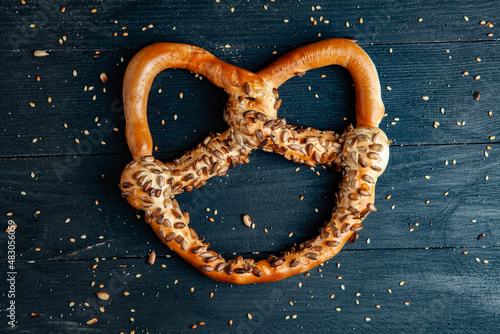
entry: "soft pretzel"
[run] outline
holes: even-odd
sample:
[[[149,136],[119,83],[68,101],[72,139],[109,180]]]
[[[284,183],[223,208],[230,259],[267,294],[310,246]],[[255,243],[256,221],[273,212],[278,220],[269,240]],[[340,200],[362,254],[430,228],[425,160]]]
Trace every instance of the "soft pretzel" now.
[[[389,156],[389,142],[383,131],[377,128],[385,112],[381,99],[379,79],[375,67],[367,54],[352,41],[344,39],[330,39],[299,48],[283,56],[256,74],[223,62],[201,48],[183,44],[157,43],[144,48],[132,59],[125,73],[123,90],[126,121],[126,138],[134,160],[125,167],[120,182],[122,194],[135,209],[145,210],[145,220],[165,244],[205,275],[217,281],[239,284],[276,281],[308,270],[336,255],[347,241],[355,241],[362,227],[361,223],[370,212],[376,211],[374,204],[376,180],[385,170]],[[297,244],[288,250],[259,261],[241,256],[228,260],[209,248],[208,244],[189,226],[189,213],[181,211],[174,195],[204,186],[210,177],[224,174],[237,164],[248,163],[250,151],[258,148],[283,155],[287,159],[310,166],[318,164],[335,165],[344,173],[331,219],[322,226],[316,238]],[[210,135],[194,149],[172,162],[163,163],[152,156],[153,146],[147,120],[147,98],[153,80],[157,73],[167,68],[183,68],[202,75],[221,88],[230,96],[224,111],[224,119],[231,127],[221,134]],[[357,128],[349,126],[343,134],[288,125],[284,119],[277,118],[277,110],[281,103],[276,89],[292,76],[302,76],[308,69],[337,64],[349,69],[355,83]]]

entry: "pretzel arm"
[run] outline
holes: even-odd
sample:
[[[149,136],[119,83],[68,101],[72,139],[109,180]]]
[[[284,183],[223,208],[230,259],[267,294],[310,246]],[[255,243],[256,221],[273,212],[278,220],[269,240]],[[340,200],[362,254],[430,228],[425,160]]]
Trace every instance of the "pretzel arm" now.
[[[208,52],[200,48],[190,45],[174,43],[157,43],[146,47],[137,53],[129,64],[125,73],[123,88],[124,111],[127,120],[126,129],[126,136],[128,145],[134,159],[151,155],[153,146],[147,118],[147,106],[148,96],[152,82],[158,73],[167,68],[179,68],[186,69],[204,76],[214,84],[225,89],[229,94],[240,95],[243,89],[242,82],[262,82],[261,78],[250,72],[224,62],[218,59]]]
[[[182,193],[185,190],[189,192],[194,188],[199,188],[206,184],[207,180],[213,176],[220,176],[225,175],[228,169],[232,168],[237,164],[247,163],[249,160],[248,155],[252,150],[241,145],[235,140],[234,131],[229,129],[221,134],[217,134],[206,137],[204,141],[197,146],[197,148],[186,153],[180,158],[175,160],[171,163],[165,164],[168,168],[172,176],[171,182],[173,187],[174,194]]]
[[[308,127],[309,128],[298,128],[295,126],[288,125],[276,130],[270,136],[271,139],[267,145],[263,147],[263,151],[274,152],[282,155],[287,159],[297,163],[302,163],[313,168],[317,164],[326,164],[329,166],[334,162],[339,162],[337,158],[342,149],[342,137],[332,131],[322,131]]]
[[[296,49],[284,55],[257,73],[261,77],[268,82],[271,87],[277,88],[290,78],[294,76],[303,76],[307,70],[330,65],[339,65],[345,67],[350,73],[354,81],[356,98],[356,114],[357,126],[378,126],[384,115],[384,106],[381,99],[381,93],[379,79],[375,66],[368,55],[355,42],[345,39],[328,39],[305,46]]]

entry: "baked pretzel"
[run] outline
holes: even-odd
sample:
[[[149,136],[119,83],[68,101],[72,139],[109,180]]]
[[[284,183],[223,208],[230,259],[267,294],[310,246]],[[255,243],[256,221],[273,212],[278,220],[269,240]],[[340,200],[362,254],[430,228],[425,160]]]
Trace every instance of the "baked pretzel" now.
[[[135,209],[145,210],[145,220],[165,244],[205,275],[217,281],[239,284],[276,281],[308,270],[335,256],[347,241],[354,242],[363,226],[361,222],[369,213],[374,211],[375,183],[386,167],[389,156],[389,140],[378,126],[384,114],[379,81],[375,67],[368,55],[352,41],[344,39],[329,39],[299,48],[283,56],[256,74],[226,63],[201,48],[184,44],[168,43],[157,43],[142,49],[131,61],[126,70],[123,89],[127,142],[134,160],[125,167],[120,182],[122,194]],[[335,165],[343,174],[331,219],[322,226],[316,238],[295,245],[290,249],[259,261],[241,256],[228,260],[209,248],[208,244],[189,226],[189,213],[181,211],[175,195],[205,185],[210,177],[223,175],[237,164],[247,163],[252,150],[259,149],[279,153],[287,159],[309,166],[318,164]],[[147,120],[147,100],[152,81],[158,73],[167,68],[183,68],[204,76],[217,86],[225,89],[229,97],[224,113],[224,119],[230,127],[225,132],[209,136],[195,148],[172,162],[163,163],[152,156],[153,144]],[[341,134],[309,128],[300,128],[286,123],[285,119],[277,118],[277,111],[281,103],[276,89],[292,76],[302,76],[307,70],[333,64],[347,68],[353,77],[355,86],[357,128],[350,126]]]

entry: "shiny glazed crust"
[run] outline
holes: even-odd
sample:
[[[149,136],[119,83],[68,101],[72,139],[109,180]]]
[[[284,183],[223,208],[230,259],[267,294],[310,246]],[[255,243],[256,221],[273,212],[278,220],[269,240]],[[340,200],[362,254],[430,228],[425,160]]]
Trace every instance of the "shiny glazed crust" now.
[[[376,209],[374,203],[376,180],[385,170],[389,157],[389,142],[384,132],[377,127],[385,112],[380,95],[380,85],[375,67],[366,53],[352,41],[343,39],[330,39],[299,48],[283,56],[256,74],[223,62],[204,50],[190,45],[167,43],[154,44],[143,49],[133,58],[126,71],[123,92],[127,125],[126,134],[128,145],[135,160],[128,164],[122,174],[120,185],[123,195],[134,208],[145,211],[145,220],[165,244],[205,275],[217,281],[239,284],[276,281],[308,270],[336,255],[347,241],[352,242],[356,240],[364,218]],[[278,255],[259,261],[238,256],[234,259],[226,260],[219,254],[209,249],[209,244],[203,241],[189,225],[189,214],[181,210],[174,196],[185,191],[191,191],[204,185],[210,177],[224,174],[237,164],[248,163],[250,151],[258,148],[283,155],[287,159],[310,166],[318,164],[334,165],[344,173],[331,219],[322,226],[317,237],[294,246]],[[231,128],[220,134],[211,135],[195,148],[172,162],[163,163],[152,156],[152,141],[147,121],[147,98],[151,84],[156,74],[166,68],[184,68],[207,77],[214,84],[225,89],[230,97],[224,111],[224,118]],[[290,77],[305,74],[306,70],[333,64],[342,65],[349,70],[355,82],[357,128],[350,126],[343,134],[288,125],[284,119],[276,118],[280,103],[277,88]]]

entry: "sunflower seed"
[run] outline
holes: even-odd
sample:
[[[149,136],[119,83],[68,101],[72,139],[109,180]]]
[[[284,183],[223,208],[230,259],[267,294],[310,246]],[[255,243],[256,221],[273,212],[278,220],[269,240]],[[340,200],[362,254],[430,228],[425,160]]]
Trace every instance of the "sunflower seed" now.
[[[248,272],[243,268],[235,268],[234,271],[234,273],[240,274],[244,274]]]
[[[129,188],[133,186],[133,184],[129,182],[123,182],[122,187],[123,188]]]
[[[171,209],[171,213],[178,219],[182,219],[182,215],[174,209]]]
[[[154,203],[154,199],[148,196],[142,196],[144,197],[140,197],[140,200],[144,202],[145,203]]]
[[[234,265],[230,265],[226,267],[226,272],[228,275],[232,275],[234,271],[233,266]]]
[[[319,256],[317,253],[313,252],[308,252],[310,253],[306,253],[305,256],[310,259],[312,260],[316,260],[320,257]]]
[[[286,141],[288,137],[288,130],[287,132],[286,130],[282,132],[281,137],[281,141],[284,143],[286,143]]]
[[[202,270],[206,272],[210,272],[214,270],[214,267],[209,265],[204,265],[200,268],[202,268]]]
[[[215,150],[213,153],[218,159],[223,160],[224,160],[224,156],[222,152],[218,150]]]
[[[255,111],[253,110],[249,110],[247,111],[243,114],[244,118],[253,117],[253,116],[255,113]]]
[[[189,230],[191,238],[194,240],[198,240],[199,238],[197,234],[194,230],[195,229],[190,228]]]
[[[209,172],[211,175],[216,173],[217,170],[219,166],[219,162],[215,162]]]
[[[179,244],[182,244],[184,241],[184,237],[181,235],[177,235],[174,240]]]
[[[251,88],[248,82],[245,82],[244,86],[243,84],[243,89],[246,95],[250,95],[251,93]]]
[[[318,153],[315,151],[313,155],[313,158],[316,163],[319,164],[321,163],[321,159]]]
[[[263,122],[268,121],[268,117],[263,113],[261,112],[257,112],[255,115],[255,116],[258,120],[263,121]]]
[[[363,158],[360,154],[358,157],[358,164],[362,166],[364,168],[368,166],[368,162],[364,159]]]
[[[195,254],[199,254],[205,251],[205,246],[199,246],[194,248],[193,248],[192,252]]]
[[[282,101],[283,100],[280,99],[276,100],[276,101],[274,105],[274,109],[278,110],[280,108]]]
[[[347,223],[343,225],[341,229],[341,232],[344,233],[348,232],[350,229],[350,225],[351,224]]]
[[[215,269],[218,272],[223,271],[225,269],[226,265],[226,263],[222,262],[218,264]]]
[[[273,88],[272,91],[275,98],[275,99],[279,99],[279,94],[277,89],[275,88]]]
[[[152,184],[152,180],[150,180],[144,185],[143,190],[143,191],[147,193],[151,188]]]
[[[371,196],[370,192],[359,189],[358,192],[361,196]]]
[[[358,239],[359,235],[358,233],[354,232],[349,239],[349,244],[352,244],[353,243]]]
[[[276,259],[275,261],[271,262],[271,267],[277,267],[283,264],[284,262],[284,260],[280,258]]]
[[[257,277],[261,277],[262,275],[262,271],[257,267],[253,267],[252,269],[252,273]]]
[[[148,260],[148,264],[151,265],[153,265],[155,262],[156,258],[156,254],[154,250],[150,253]]]
[[[369,148],[374,151],[377,152],[382,152],[383,150],[383,145],[375,143],[370,145],[369,144]]]
[[[179,229],[185,228],[186,226],[186,224],[182,222],[177,222],[173,224],[174,228]]]
[[[158,232],[161,239],[165,239],[166,237],[168,240],[168,236],[165,235],[165,233],[164,229],[160,227],[159,231],[158,229],[159,232]],[[166,241],[168,241],[167,239]]]
[[[122,197],[125,198],[129,197],[132,193],[131,191],[123,191],[121,194]]]
[[[306,155],[309,156],[310,156],[313,150],[313,144],[307,144],[306,147]]]
[[[360,198],[360,194],[354,193],[350,193],[348,196],[349,199],[352,200],[358,200]]]
[[[381,158],[379,154],[375,152],[369,152],[367,155],[369,159],[374,160],[380,160]]]
[[[165,184],[165,177],[161,175],[160,175],[156,177],[157,186],[162,189]]]
[[[244,215],[243,218],[243,223],[246,225],[244,226],[251,227],[252,223],[251,219],[249,215]]]
[[[200,257],[204,259],[208,258],[209,257],[213,256],[212,252],[206,251],[207,252],[203,252],[199,254]]]
[[[363,174],[361,177],[361,179],[365,181],[366,182],[371,183],[375,183],[374,178],[367,174]]]
[[[369,136],[365,134],[358,134],[357,137],[360,142],[365,142],[369,140]]]
[[[350,231],[358,232],[362,230],[363,229],[363,225],[359,223],[355,223],[357,224],[353,224],[350,229],[352,230]]]
[[[164,217],[163,222],[162,224],[167,227],[170,228],[172,227],[171,221],[168,218]]]
[[[167,235],[166,239],[167,238],[166,242],[169,242],[173,240],[177,237],[177,233],[173,232],[171,232]],[[161,231],[163,231],[162,228]]]
[[[326,245],[329,247],[335,247],[339,245],[341,243],[338,241],[334,241],[330,240],[326,242]]]
[[[208,263],[209,263],[213,262],[217,260],[218,256],[213,256],[205,258],[205,262]]]
[[[346,215],[345,215],[340,218],[340,222],[343,222],[348,219],[350,215],[348,214]]]
[[[147,180],[147,176],[146,174],[142,174],[137,180],[137,184],[142,188],[146,182]]]

